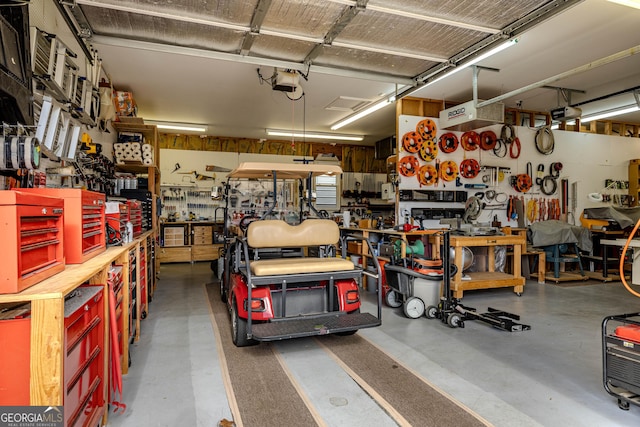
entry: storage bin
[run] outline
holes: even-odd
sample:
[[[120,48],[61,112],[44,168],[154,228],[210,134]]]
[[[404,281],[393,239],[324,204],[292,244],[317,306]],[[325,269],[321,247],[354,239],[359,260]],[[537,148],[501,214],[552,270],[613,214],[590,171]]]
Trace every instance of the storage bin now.
[[[362,242],[358,241],[351,241],[347,242],[347,249],[349,253],[360,254],[362,254]]]

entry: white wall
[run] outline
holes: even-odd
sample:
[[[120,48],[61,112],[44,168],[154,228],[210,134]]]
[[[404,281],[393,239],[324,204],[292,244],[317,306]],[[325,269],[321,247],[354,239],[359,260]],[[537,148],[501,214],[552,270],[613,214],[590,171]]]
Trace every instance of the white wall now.
[[[189,185],[204,189],[209,189],[226,181],[226,172],[206,172],[206,165],[213,165],[229,169],[233,169],[243,162],[254,161],[276,163],[293,163],[295,159],[306,158],[302,156],[292,156],[265,154],[239,153],[165,149],[161,149],[160,160],[161,185]],[[180,174],[180,172],[195,171],[202,175],[215,176],[215,181],[209,180],[199,181],[192,179],[193,175]],[[180,166],[180,170],[173,172],[177,162]],[[306,160],[312,160],[309,156]]]
[[[534,139],[536,130],[525,127],[516,127],[516,133],[522,144],[521,154],[516,160],[509,157],[499,158],[491,151],[478,150],[465,152],[460,145],[455,152],[448,154],[439,152],[437,158],[442,160],[454,160],[458,165],[465,157],[478,160],[481,165],[507,167],[511,169],[511,174],[525,173],[527,162],[531,162],[535,178],[535,174],[538,164],[544,163],[546,175],[552,162],[560,162],[564,165],[558,180],[568,178],[570,191],[572,183],[576,182],[578,190],[576,196],[577,208],[574,214],[576,222],[584,208],[606,206],[606,203],[596,203],[589,200],[587,194],[603,191],[606,179],[621,180],[628,181],[628,164],[630,159],[640,158],[640,140],[636,138],[629,138],[554,130],[555,150],[549,155],[543,155],[536,150]],[[537,184],[527,193],[518,193],[509,185],[508,174],[504,181],[491,189],[511,195],[525,195],[525,202],[533,198],[561,198],[560,181],[555,195],[547,196],[541,193]],[[437,187],[431,186],[421,187],[416,177],[401,177],[399,189],[448,190],[465,190],[464,187],[456,187],[454,182],[445,183],[441,180]],[[413,116],[400,116],[398,143],[399,158],[409,154],[402,149],[402,138],[405,133],[414,130],[418,122],[425,118]],[[452,208],[464,208],[464,203],[446,203],[406,202],[400,204],[400,217],[404,209],[415,207]],[[496,214],[503,225],[517,226],[517,221],[507,221],[505,208],[492,211],[487,208],[480,215],[477,222],[489,222]],[[475,179],[461,179],[462,183],[482,183],[482,172]],[[501,124],[476,131],[491,129],[500,136]],[[483,190],[467,189],[469,196]],[[438,129],[437,136],[449,131]],[[460,138],[463,132],[453,132]],[[421,158],[420,165],[427,164]],[[626,190],[620,191],[626,194]]]

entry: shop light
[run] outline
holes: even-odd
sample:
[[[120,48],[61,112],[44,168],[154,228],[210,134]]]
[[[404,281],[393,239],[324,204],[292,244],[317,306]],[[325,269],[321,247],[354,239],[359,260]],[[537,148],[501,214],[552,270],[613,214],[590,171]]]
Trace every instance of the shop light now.
[[[161,123],[155,123],[158,129],[166,130],[181,131],[190,132],[205,133],[207,130],[207,126],[193,124]]]
[[[270,136],[290,137],[298,138],[321,139],[335,140],[356,141],[361,141],[365,138],[361,135],[356,135],[336,134],[328,133],[312,132],[294,131],[271,129],[266,129],[266,133]]]
[[[458,65],[454,67],[451,71],[447,72],[441,76],[427,83],[428,86],[442,80],[477,63],[494,55],[518,43],[518,38],[513,38],[478,56],[467,62]]]
[[[607,0],[610,2],[615,3],[626,6],[638,9],[640,9],[640,0]]]
[[[610,117],[617,116],[638,111],[640,110],[640,106],[634,104],[624,106],[598,112],[588,115],[581,117],[580,122],[583,123],[587,123],[594,120],[598,120]]]
[[[336,130],[341,128],[348,124],[349,124],[385,107],[395,102],[395,96],[390,96],[375,104],[361,111],[338,122],[331,126],[331,130]]]

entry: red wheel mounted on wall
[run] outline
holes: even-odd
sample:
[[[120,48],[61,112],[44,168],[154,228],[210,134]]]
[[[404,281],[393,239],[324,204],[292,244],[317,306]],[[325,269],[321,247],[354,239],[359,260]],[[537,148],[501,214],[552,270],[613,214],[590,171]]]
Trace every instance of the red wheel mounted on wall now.
[[[472,151],[476,150],[479,146],[480,142],[480,138],[479,134],[473,131],[468,131],[463,134],[461,138],[461,145],[465,151]]]
[[[480,166],[477,160],[473,159],[464,159],[460,164],[460,169],[459,171],[461,176],[465,178],[470,179],[474,178],[478,176],[480,170]]]
[[[458,148],[459,141],[456,135],[452,133],[446,133],[441,135],[438,142],[439,147],[442,152],[447,154],[452,153]]]
[[[492,150],[496,146],[497,140],[497,135],[493,131],[487,130],[489,131],[484,131],[480,133],[480,146],[482,150]]]

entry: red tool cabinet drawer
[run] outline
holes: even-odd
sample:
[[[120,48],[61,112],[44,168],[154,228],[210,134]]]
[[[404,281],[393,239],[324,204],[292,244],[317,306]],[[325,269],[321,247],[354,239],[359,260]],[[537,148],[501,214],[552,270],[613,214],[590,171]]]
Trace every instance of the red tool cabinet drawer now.
[[[63,250],[64,241],[63,236],[63,202],[60,198],[47,197],[11,190],[1,190],[0,195],[0,236],[2,236],[2,245],[0,245],[0,294],[19,292],[65,269],[65,262]]]
[[[22,406],[30,404],[30,373],[29,369],[30,361],[30,327],[31,323],[29,318],[0,320],[0,406]]]
[[[22,190],[25,191],[63,199],[65,212],[64,219],[64,252],[67,264],[80,264],[106,250],[105,227],[105,194],[81,189],[59,188],[33,188]]]
[[[94,426],[106,407],[105,396],[104,348],[105,330],[103,286],[80,286],[69,294],[65,300],[64,337],[63,386],[62,394],[63,398],[65,426]],[[0,321],[0,406],[11,405],[30,405],[30,397],[31,319],[27,317]]]
[[[95,412],[104,406],[105,402],[104,389],[104,338],[105,328],[103,316],[104,311],[103,286],[82,286],[75,290],[73,298],[65,302],[65,341],[66,353],[64,361],[64,399],[65,425],[69,426],[78,425],[83,425],[90,420]]]

